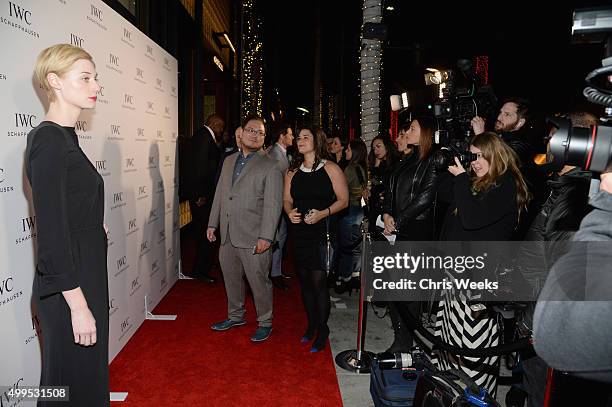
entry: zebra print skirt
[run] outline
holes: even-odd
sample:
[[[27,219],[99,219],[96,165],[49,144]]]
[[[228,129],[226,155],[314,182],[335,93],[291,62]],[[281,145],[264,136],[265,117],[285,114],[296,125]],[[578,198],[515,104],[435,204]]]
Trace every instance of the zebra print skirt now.
[[[491,315],[487,311],[475,312],[468,305],[466,296],[462,292],[450,291],[445,294],[444,300],[440,301],[436,316],[435,335],[440,337],[443,341],[456,347],[474,349],[483,349],[499,345],[501,332],[496,314]],[[486,389],[489,394],[495,398],[497,390],[497,379],[499,375],[499,356],[481,357],[468,357],[451,354],[442,350],[432,357],[432,362],[441,370],[457,369],[466,373],[479,386]]]

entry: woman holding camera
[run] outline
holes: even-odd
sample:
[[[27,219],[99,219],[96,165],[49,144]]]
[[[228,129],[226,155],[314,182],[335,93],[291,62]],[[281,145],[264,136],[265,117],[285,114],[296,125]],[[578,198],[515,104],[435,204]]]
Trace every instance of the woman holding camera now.
[[[470,150],[476,157],[467,171],[456,156],[454,165],[448,166],[448,171],[454,176],[452,188],[453,197],[441,233],[441,240],[450,241],[505,241],[511,239],[520,217],[530,198],[526,184],[518,168],[516,155],[495,133],[487,132],[475,136],[471,141]],[[442,337],[444,342],[461,347],[475,349],[484,349],[498,345],[501,333],[499,329],[496,315],[485,308],[469,307],[467,293],[458,292],[454,295],[447,291],[438,311],[435,334]],[[480,386],[485,388],[494,398],[497,388],[497,379],[499,371],[499,356],[477,358],[452,355],[442,351],[439,356],[438,363],[442,370],[459,369],[466,373]]]
[[[302,343],[306,343],[315,338],[310,352],[318,352],[326,346],[329,330],[327,323],[330,310],[330,301],[325,268],[323,263],[326,255],[325,247],[328,234],[331,229],[329,222],[331,215],[339,212],[348,206],[348,191],[346,179],[343,172],[337,164],[323,158],[326,145],[324,136],[309,128],[302,128],[294,142],[297,146],[297,153],[286,174],[283,201],[284,209],[292,225],[294,240],[294,254],[296,271],[301,285],[302,297],[308,320],[308,326],[302,337]]]
[[[428,241],[433,239],[434,231],[433,212],[437,183],[437,173],[431,156],[435,126],[433,119],[425,117],[416,118],[407,126],[403,128],[398,138],[398,147],[401,152],[405,152],[405,156],[392,173],[386,189],[382,212],[382,217],[385,225],[383,234],[389,235],[396,232],[398,241]],[[411,313],[414,317],[418,317],[419,309],[419,302],[390,302],[389,307],[394,333],[394,341],[388,352],[408,352],[413,344],[412,333],[406,324],[406,313]]]

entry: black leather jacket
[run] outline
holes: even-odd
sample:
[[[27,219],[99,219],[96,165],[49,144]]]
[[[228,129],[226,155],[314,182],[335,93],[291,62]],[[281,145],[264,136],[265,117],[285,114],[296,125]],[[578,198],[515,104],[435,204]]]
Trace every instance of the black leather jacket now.
[[[433,203],[435,199],[438,175],[430,156],[422,161],[419,158],[419,151],[416,147],[412,153],[401,161],[396,169],[392,174],[387,185],[383,207],[383,214],[387,213],[394,217],[397,228],[401,233],[406,229],[402,227],[407,222],[415,220],[429,220],[433,218]]]

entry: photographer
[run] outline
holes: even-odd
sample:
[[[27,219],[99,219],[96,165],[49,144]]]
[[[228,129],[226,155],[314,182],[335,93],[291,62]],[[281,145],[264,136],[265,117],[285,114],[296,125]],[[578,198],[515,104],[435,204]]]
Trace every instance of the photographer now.
[[[517,166],[515,153],[494,133],[486,132],[473,137],[469,151],[478,157],[470,165],[468,174],[459,159],[455,157],[455,165],[448,166],[448,171],[454,175],[452,190],[453,196],[442,230],[440,239],[446,241],[501,241],[510,240],[529,198],[527,187]],[[474,311],[461,297],[466,298],[461,292],[457,297],[447,291],[437,313],[435,332],[444,342],[465,348],[483,349],[498,345],[501,333],[497,321],[497,317],[486,311]],[[442,351],[439,355],[437,362],[441,370],[460,369],[468,375],[480,386],[486,388],[491,395],[495,396],[499,371],[499,356],[476,358],[450,354]],[[472,327],[469,332],[465,331],[466,326]]]
[[[537,353],[553,368],[571,372],[582,377],[612,383],[612,348],[610,340],[612,333],[612,274],[609,269],[612,262],[612,252],[609,245],[593,244],[585,255],[584,246],[576,245],[552,267],[538,301],[534,316],[534,345]],[[573,240],[577,242],[601,242],[612,241],[612,165],[601,175],[600,191],[589,201],[594,210],[584,218]],[[585,301],[575,301],[577,278],[584,280],[581,290]],[[544,300],[551,297],[554,301]]]
[[[399,146],[404,147],[403,152],[410,146],[410,151],[398,165],[397,169],[391,174],[385,193],[386,198],[383,203],[384,234],[389,235],[396,232],[398,241],[426,241],[433,240],[433,205],[436,195],[437,173],[430,155],[432,148],[435,123],[431,118],[421,117],[413,120],[397,142]],[[418,302],[390,302],[389,307],[394,333],[394,341],[388,352],[407,352],[412,346],[413,339],[412,334],[406,325],[406,320],[402,315],[408,309],[414,314],[418,314]]]

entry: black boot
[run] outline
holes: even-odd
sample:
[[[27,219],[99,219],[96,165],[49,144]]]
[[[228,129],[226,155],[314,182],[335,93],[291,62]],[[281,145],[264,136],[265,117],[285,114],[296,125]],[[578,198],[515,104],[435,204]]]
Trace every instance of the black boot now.
[[[392,323],[394,334],[394,340],[392,344],[386,352],[395,353],[404,353],[409,352],[412,346],[412,338],[405,323],[398,312],[398,304],[394,302],[388,302],[389,309],[389,313]]]

